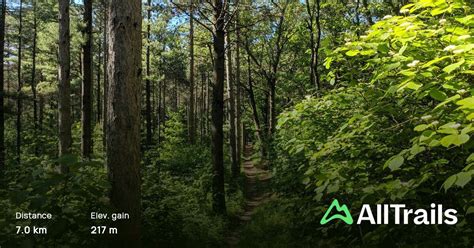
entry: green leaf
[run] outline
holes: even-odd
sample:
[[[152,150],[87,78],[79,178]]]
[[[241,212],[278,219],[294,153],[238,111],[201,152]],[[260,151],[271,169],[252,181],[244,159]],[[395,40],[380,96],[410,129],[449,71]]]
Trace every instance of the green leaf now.
[[[422,124],[417,126],[414,128],[414,131],[416,131],[420,132],[425,130],[430,126],[426,124]]]
[[[422,85],[414,82],[408,82],[410,83],[406,84],[406,88],[414,90],[418,90]]]
[[[466,160],[467,164],[468,163],[474,162],[474,153],[471,153]]]
[[[450,97],[441,103],[439,104],[434,108],[435,110],[447,104],[460,98],[462,97],[458,94],[457,94],[455,95],[451,97]]]
[[[310,183],[310,178],[309,177],[305,177],[302,181],[303,184],[306,185]]]
[[[431,11],[431,15],[434,16],[439,15],[447,11],[450,8],[443,7],[445,8],[436,8]]]
[[[365,50],[360,52],[361,55],[371,55],[376,54],[376,51],[371,49],[369,50]]]
[[[431,147],[435,147],[440,145],[440,144],[439,140],[432,140],[428,145]]]
[[[466,215],[474,213],[474,206],[471,206],[467,209],[466,214]]]
[[[440,142],[444,147],[448,147],[452,145],[460,146],[461,145],[465,143],[469,140],[470,136],[466,134],[452,134],[442,138]]]
[[[396,155],[394,156],[393,156],[385,163],[384,168],[389,167],[391,170],[392,171],[398,170],[404,162],[404,157],[400,155]]]
[[[436,134],[436,132],[431,130],[427,130],[423,131],[423,132],[420,137],[420,142],[421,142],[425,141],[429,139],[435,134]]]
[[[408,46],[408,44],[404,44],[400,49],[398,53],[400,55],[402,55],[404,53]]]
[[[406,70],[403,70],[398,73],[408,77],[412,77],[416,76],[416,72],[410,69]]]
[[[333,60],[333,59],[332,57],[328,57],[327,59],[326,57],[326,60],[324,64],[326,69],[330,69],[331,64]]]
[[[399,67],[400,67],[401,63],[399,62],[395,62],[397,63],[393,63],[386,65],[384,69],[388,71],[394,70],[395,69]]]
[[[456,104],[461,106],[462,109],[474,109],[474,97],[470,97],[463,99],[456,102]]]
[[[422,68],[427,68],[431,66],[448,58],[451,58],[451,56],[442,56],[444,57],[437,58],[430,61],[423,65]]]
[[[474,14],[470,14],[472,15],[468,15],[462,18],[456,18],[457,21],[463,24],[468,25],[473,25],[474,23]]]
[[[439,101],[443,101],[447,99],[447,95],[443,92],[437,89],[431,89],[429,95],[430,93],[430,96],[434,99]]]
[[[337,192],[339,189],[339,184],[330,184],[327,188],[327,192],[328,194],[331,193]]]
[[[359,54],[359,51],[357,50],[350,50],[346,52],[346,55],[351,57],[355,56]]]
[[[450,127],[444,127],[446,128],[441,128],[437,130],[437,133],[446,134],[450,134],[457,135],[459,133],[458,130]]]
[[[456,181],[457,177],[456,175],[453,175],[449,177],[443,184],[443,186],[445,190],[446,191],[453,186]]]
[[[410,159],[408,160],[412,159],[418,154],[426,150],[427,149],[423,146],[420,146],[416,144],[417,145],[412,146],[411,150],[410,148],[410,152],[411,156],[407,158]]]
[[[467,121],[468,120],[473,120],[474,118],[474,113],[472,113],[466,116]]]
[[[471,173],[469,172],[461,172],[457,174],[457,178],[456,182],[455,182],[457,186],[461,187],[465,187],[464,186],[471,181]]]
[[[461,134],[468,134],[472,132],[473,130],[474,132],[474,126],[473,128],[472,124],[469,125],[465,127],[461,130]]]
[[[385,44],[380,44],[377,46],[377,50],[382,53],[388,53],[390,50],[389,46]]]
[[[444,72],[449,73],[450,73],[457,69],[466,62],[464,61],[466,60],[462,59],[458,62],[447,66],[443,69]]]

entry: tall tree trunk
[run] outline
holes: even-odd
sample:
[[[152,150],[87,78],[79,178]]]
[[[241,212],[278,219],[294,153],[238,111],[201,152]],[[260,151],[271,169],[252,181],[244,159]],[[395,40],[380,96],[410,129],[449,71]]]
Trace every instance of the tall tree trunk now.
[[[267,129],[267,137],[271,138],[273,134],[276,124],[276,108],[275,104],[276,94],[276,80],[277,79],[273,78],[268,82],[269,86],[268,105],[268,112],[267,117],[268,119],[267,124],[268,122]]]
[[[357,37],[360,38],[360,0],[356,0],[355,7],[355,11],[354,9],[355,15],[356,32]]]
[[[319,51],[321,43],[321,24],[320,19],[321,11],[321,3],[320,5],[321,0],[316,0],[316,22],[317,34],[316,47],[314,48],[315,52],[315,58],[313,62],[313,68],[315,75],[316,81],[316,85],[318,90],[321,90],[320,75],[318,68],[319,62]]]
[[[104,91],[103,98],[103,119],[102,128],[103,134],[102,139],[104,150],[105,151],[106,150],[107,128],[107,114],[108,110],[107,106],[108,86],[108,74],[107,70],[108,60],[108,47],[107,28],[107,24],[109,19],[108,16],[108,1],[104,1],[103,3],[104,15],[103,26],[104,24],[103,46],[104,51],[103,58],[103,76],[104,80],[103,87]]]
[[[70,28],[69,5],[70,0],[59,0],[59,74],[59,99],[58,103],[59,119],[59,157],[71,153],[72,138],[71,133],[71,110],[70,87]],[[67,172],[67,167],[62,163],[59,170],[63,173]]]
[[[201,94],[200,101],[201,99],[200,108],[200,142],[203,143],[205,130],[205,120],[206,122],[205,115],[206,111],[205,106],[205,88],[205,84],[207,84],[207,81],[205,72],[203,70],[200,72],[201,76]]]
[[[33,37],[32,58],[32,62],[31,81],[31,85],[33,105],[33,111],[34,137],[36,138],[38,135],[38,105],[36,85],[36,64],[37,36],[37,1],[33,0]],[[39,155],[38,145],[35,141],[34,146],[35,155]]]
[[[159,81],[158,84],[158,97],[157,118],[157,141],[159,145],[161,142],[161,124],[163,116],[162,115],[162,99],[161,101],[162,95],[162,82],[164,81]]]
[[[98,59],[96,71],[97,75],[97,81],[96,102],[96,109],[97,113],[96,120],[97,123],[102,123],[102,115],[101,90],[101,78],[102,72],[101,74],[102,62],[102,58],[103,50],[101,38],[99,35],[98,40],[99,38],[98,47]],[[99,34],[103,34],[104,33],[103,28],[103,24],[99,22]]]
[[[38,102],[37,98],[36,81],[36,64],[37,36],[37,12],[36,14],[37,8],[37,4],[36,0],[34,0],[33,3],[33,37],[32,58],[32,67],[31,82],[31,86],[33,101],[33,115],[34,129],[34,133],[37,134],[38,130]],[[35,154],[38,155],[38,148],[36,143],[35,146]]]
[[[39,100],[38,98],[39,103],[38,124],[38,128],[41,133],[43,129],[44,111],[44,97],[41,95],[39,95]]]
[[[7,86],[6,84],[6,89],[4,89],[6,93],[10,92],[11,86],[11,79],[10,72],[11,64],[10,60],[6,62],[8,67],[7,70],[6,80]],[[6,47],[10,47],[10,41],[9,36],[7,36],[5,37],[6,41]],[[7,54],[6,54],[8,58],[10,58],[11,54],[9,50],[7,50]],[[6,8],[5,11],[6,13]]]
[[[253,87],[253,82],[251,71],[251,64],[250,57],[249,55],[247,60],[248,64],[248,72],[247,70],[248,76],[248,93],[249,97],[250,105],[252,109],[252,113],[255,126],[257,133],[257,137],[262,144],[262,148],[261,149],[262,157],[266,157],[264,155],[266,154],[265,149],[263,145],[263,137],[264,135],[262,133],[263,131],[261,126],[257,108],[256,103]]]
[[[161,125],[161,132],[165,132],[164,131],[166,127],[166,99],[167,93],[166,95],[167,86],[167,82],[166,78],[162,81],[161,86],[162,87],[161,92],[162,96],[161,97],[161,102],[162,102],[160,111]],[[164,137],[159,136],[162,138]],[[162,142],[162,140],[159,141]]]
[[[311,55],[310,74],[311,82],[319,91],[321,87],[320,82],[320,75],[318,69],[319,54],[319,50],[321,38],[320,9],[320,0],[315,0],[315,3],[312,5],[310,0],[306,0],[305,2],[307,14],[308,14],[307,26],[310,36],[310,45]]]
[[[235,126],[236,126],[237,154],[237,163],[240,167],[241,162],[241,158],[243,149],[242,129],[241,112],[242,107],[241,106],[241,77],[240,54],[240,41],[241,43],[240,37],[239,16],[239,12],[237,12],[236,17],[235,25],[236,35],[236,47],[235,51],[236,71],[235,77],[236,93],[236,122]]]
[[[206,112],[205,114],[206,118],[205,127],[206,125],[205,132],[206,136],[208,136],[210,132],[210,87],[212,83],[211,80],[209,71],[207,74],[206,91],[206,100],[205,98],[206,104],[205,102],[206,108]]]
[[[22,125],[21,121],[22,109],[22,93],[21,91],[23,82],[22,81],[22,40],[23,10],[23,0],[20,0],[19,15],[19,22],[18,45],[18,53],[17,74],[18,80],[17,97],[17,101],[16,136],[16,149],[17,161],[20,165],[21,157],[21,133]]]
[[[311,53],[310,64],[310,77],[311,85],[313,85],[317,88],[315,73],[315,66],[314,68],[315,60],[315,41],[314,20],[314,15],[315,15],[313,6],[311,4],[310,0],[305,0],[305,3],[306,11],[308,15],[308,19],[306,22],[307,28],[309,32],[310,49]]]
[[[81,146],[82,156],[85,158],[90,158],[92,151],[92,77],[93,73],[92,68],[93,63],[92,60],[92,0],[84,0],[84,17],[85,27],[83,31],[83,36],[85,37],[85,41],[82,47],[83,55],[83,66],[82,97],[81,96],[82,103],[81,110],[82,132],[82,139]]]
[[[154,115],[152,114],[156,113],[155,111],[157,104],[157,98],[158,98],[157,94],[159,91],[159,89],[157,93],[157,88],[159,87],[156,83],[152,85],[152,91],[151,89],[152,94],[151,99],[151,113],[152,119],[152,133],[154,137],[154,135],[156,131],[157,125],[157,118],[154,118]]]
[[[2,0],[2,5],[0,21],[0,62],[1,66],[0,75],[0,174],[2,174],[4,170],[5,166],[5,129],[4,108],[4,81],[5,83],[4,76],[4,60],[5,40],[5,36],[6,4],[6,0]]]
[[[240,172],[240,168],[238,163],[237,152],[236,130],[235,119],[235,109],[234,86],[234,78],[232,64],[231,39],[229,30],[227,30],[225,38],[226,46],[226,53],[227,57],[226,61],[227,87],[228,98],[229,102],[228,107],[230,128],[229,132],[229,137],[231,152],[231,170],[233,178],[237,178]],[[227,8],[227,12],[229,12],[229,8]]]
[[[146,59],[146,79],[145,83],[146,105],[145,113],[146,119],[146,146],[149,147],[152,142],[152,119],[151,96],[151,83],[150,79],[151,75],[150,70],[150,42],[151,12],[151,0],[147,0],[147,36]]]
[[[193,0],[190,0],[190,22],[189,20],[190,28],[189,40],[190,44],[190,72],[189,76],[190,88],[190,99],[188,119],[188,130],[189,140],[191,144],[195,143],[196,130],[195,121],[195,96],[194,87],[195,83],[194,76],[194,20],[193,13],[194,9],[193,4]]]
[[[224,21],[225,15],[222,0],[214,0],[214,17],[213,50],[215,60],[214,65],[214,81],[212,87],[212,123],[211,132],[212,140],[211,145],[212,151],[213,173],[213,210],[219,214],[226,214],[224,178],[223,140],[224,102],[225,61],[225,38]]]
[[[130,219],[118,222],[117,226],[120,231],[115,241],[117,246],[124,247],[140,247],[141,200],[140,153],[140,99],[141,93],[140,86],[142,74],[141,61],[142,38],[141,33],[142,24],[141,13],[141,0],[111,0],[108,5],[109,22],[107,26],[107,34],[109,43],[108,48],[109,57],[107,66],[109,79],[107,103],[108,107],[107,118],[107,165],[109,169],[109,179],[111,183],[110,201],[116,211],[130,213]]]

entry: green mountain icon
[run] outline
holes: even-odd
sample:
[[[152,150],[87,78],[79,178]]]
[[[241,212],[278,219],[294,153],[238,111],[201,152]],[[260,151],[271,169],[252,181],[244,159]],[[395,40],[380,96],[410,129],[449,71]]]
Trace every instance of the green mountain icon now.
[[[338,200],[336,199],[335,198],[324,215],[320,222],[321,225],[323,225],[334,219],[340,219],[346,223],[350,225],[354,222],[353,221],[352,217],[346,205],[344,204],[340,207]],[[333,214],[328,218],[334,207],[336,208],[337,212],[338,213]],[[340,215],[339,212],[343,212]]]

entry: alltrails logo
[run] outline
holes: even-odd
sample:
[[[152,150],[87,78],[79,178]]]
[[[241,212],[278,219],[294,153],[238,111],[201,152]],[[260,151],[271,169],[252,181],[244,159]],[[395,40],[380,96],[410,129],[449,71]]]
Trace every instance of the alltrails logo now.
[[[327,211],[325,213],[323,217],[319,223],[323,225],[334,219],[340,219],[349,225],[353,223],[353,220],[351,215],[346,205],[344,205],[340,206],[338,200],[334,199]],[[337,213],[332,215],[328,218],[334,207],[339,212],[341,212],[342,210],[343,215]]]
[[[421,209],[407,209],[405,204],[377,204],[375,214],[369,204],[363,204],[356,224],[360,224],[364,221],[368,221],[371,224],[389,224],[392,219],[394,224],[400,224],[431,225],[440,224],[455,225],[458,221],[456,215],[458,210],[452,209],[443,210],[443,206],[440,204],[436,204],[432,203],[429,210]],[[334,199],[321,220],[319,224],[324,225],[333,220],[339,219],[350,225],[354,222],[348,208],[345,204],[340,205],[338,200]],[[393,218],[390,218],[391,212],[393,212]]]

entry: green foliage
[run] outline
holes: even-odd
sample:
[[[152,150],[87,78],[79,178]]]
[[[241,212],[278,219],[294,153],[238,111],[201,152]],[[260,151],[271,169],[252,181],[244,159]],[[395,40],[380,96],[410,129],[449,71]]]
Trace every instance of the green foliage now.
[[[170,114],[170,118],[167,120],[162,143],[156,148],[149,150],[145,156],[145,161],[143,189],[143,204],[144,212],[145,238],[149,247],[161,246],[166,247],[219,247],[223,246],[224,231],[228,228],[226,219],[213,213],[211,203],[211,187],[212,175],[210,159],[210,147],[206,144],[191,145],[187,143],[186,136],[187,131],[184,124],[184,116],[179,112]],[[242,198],[241,191],[226,195],[229,215],[237,213],[241,207]]]
[[[306,245],[304,240],[298,240],[294,239],[294,234],[288,231],[291,229],[293,219],[286,210],[286,208],[290,202],[284,201],[273,201],[257,209],[252,216],[252,221],[244,226],[240,234],[241,239],[239,242],[238,246],[243,248],[247,247],[258,248],[275,247],[279,248],[290,247],[303,247]]]
[[[82,238],[90,235],[90,211],[108,211],[108,188],[106,171],[101,160],[86,161],[80,161],[78,157],[72,155],[68,155],[56,160],[52,160],[46,156],[40,157],[28,157],[23,159],[22,166],[8,169],[5,173],[6,178],[9,178],[8,182],[2,181],[4,186],[0,192],[1,197],[0,206],[3,210],[0,216],[0,244],[9,247],[53,247],[65,244],[76,245],[86,245],[100,244],[105,241],[93,237],[88,240]],[[17,235],[15,226],[19,225],[26,226],[48,226],[48,235]],[[53,213],[53,219],[45,221],[31,220],[15,220],[15,212]],[[62,162],[70,168],[69,174],[59,174],[57,170],[58,162]]]
[[[459,240],[455,246],[463,247],[473,242],[472,215],[466,212],[473,206],[472,177],[474,173],[471,153],[473,143],[471,139],[474,104],[472,100],[472,67],[474,63],[474,40],[471,36],[471,9],[464,1],[458,0],[447,3],[443,1],[421,0],[400,9],[403,16],[387,16],[372,26],[366,35],[351,41],[337,49],[325,63],[332,75],[338,75],[339,83],[345,87],[327,92],[322,98],[308,98],[279,116],[277,146],[279,156],[276,168],[276,188],[288,197],[294,197],[300,206],[294,208],[293,212],[302,226],[314,228],[320,236],[297,228],[295,233],[307,238],[312,237],[331,239],[358,246],[366,245],[380,246],[392,242],[390,237],[397,237],[397,244],[402,246],[415,244],[419,247],[441,244],[448,238]],[[448,228],[428,226],[372,226],[362,227],[362,231],[353,226],[317,226],[324,209],[334,196],[350,204],[352,209],[358,209],[364,203],[395,203],[402,202],[414,207],[425,207],[434,202],[459,209],[460,224]],[[343,237],[333,234],[343,232]]]

